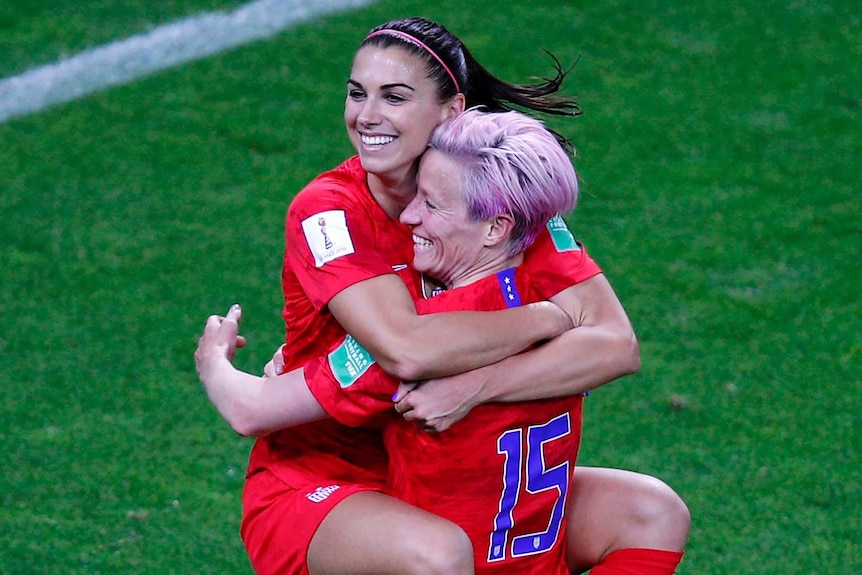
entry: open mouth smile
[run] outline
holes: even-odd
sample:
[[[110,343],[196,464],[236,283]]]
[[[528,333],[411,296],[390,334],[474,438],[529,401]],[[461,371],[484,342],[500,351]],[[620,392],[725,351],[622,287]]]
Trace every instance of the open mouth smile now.
[[[382,146],[390,143],[396,139],[392,136],[369,136],[360,134],[360,139],[363,145],[368,146]]]

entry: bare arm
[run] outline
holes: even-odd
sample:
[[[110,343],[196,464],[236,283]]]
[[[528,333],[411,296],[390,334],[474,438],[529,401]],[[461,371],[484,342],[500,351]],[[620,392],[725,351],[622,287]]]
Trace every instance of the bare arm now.
[[[508,310],[491,312],[458,312],[418,315],[408,290],[396,275],[383,275],[357,283],[338,293],[329,303],[329,309],[342,326],[368,350],[385,371],[403,380],[425,379],[463,372],[493,363],[524,350],[534,343],[556,336],[572,326],[570,316],[546,301]]]
[[[236,369],[231,363],[237,344],[238,323],[241,313],[238,306],[233,306],[226,317],[213,316],[209,318],[195,354],[196,368],[209,398],[220,414],[238,434],[249,436],[265,435],[279,429],[329,417],[311,393],[305,381],[302,368],[274,377],[259,377]]]
[[[637,340],[628,317],[606,278],[601,274],[562,291],[551,299],[574,316],[577,326],[539,347],[489,366],[451,377],[427,381],[410,391],[405,386],[400,392],[396,409],[408,419],[417,421],[428,429],[442,431],[465,416],[476,405],[493,401],[514,402],[578,394],[600,386],[639,369],[640,361]]]
[[[569,288],[552,298],[553,302],[574,315],[577,329],[572,329],[542,346],[489,367],[489,384],[480,396],[482,403],[489,401],[520,401],[580,394],[639,370],[640,362],[638,342],[629,319],[607,279],[601,274]]]

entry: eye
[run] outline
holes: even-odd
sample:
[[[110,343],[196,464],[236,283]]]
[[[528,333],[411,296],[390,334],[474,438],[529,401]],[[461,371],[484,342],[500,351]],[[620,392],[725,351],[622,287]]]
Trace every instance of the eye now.
[[[431,202],[427,199],[423,199],[423,203],[427,209],[432,210],[436,210],[436,206]]]
[[[399,104],[407,101],[407,98],[399,94],[395,93],[389,93],[385,95],[386,101],[392,104]]]
[[[354,101],[363,99],[366,95],[364,91],[356,88],[349,88],[348,91],[348,97]]]

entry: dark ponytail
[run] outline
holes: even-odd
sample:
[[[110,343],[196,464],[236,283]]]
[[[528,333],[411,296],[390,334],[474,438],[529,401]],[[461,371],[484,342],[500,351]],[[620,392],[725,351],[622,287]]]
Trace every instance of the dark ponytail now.
[[[563,70],[560,62],[552,53],[545,51],[553,60],[555,72],[554,78],[542,78],[541,82],[530,84],[512,84],[499,79],[486,70],[464,46],[464,52],[469,71],[469,83],[465,95],[468,107],[483,106],[490,111],[507,111],[512,109],[512,105],[543,113],[568,116],[577,116],[582,112],[574,99],[555,96],[569,72]]]
[[[423,59],[430,79],[438,86],[438,98],[441,102],[449,100],[459,92],[464,94],[468,108],[481,106],[490,111],[505,111],[516,109],[528,110],[541,113],[575,117],[582,111],[574,99],[556,95],[570,70],[564,70],[558,59],[548,51],[554,63],[555,75],[551,78],[542,78],[540,82],[532,84],[514,84],[503,81],[486,70],[474,57],[458,38],[441,25],[423,18],[414,17],[389,21],[374,28],[359,47],[373,45],[383,48],[396,45]],[[572,151],[572,145],[565,137],[555,133],[561,144],[568,150]]]

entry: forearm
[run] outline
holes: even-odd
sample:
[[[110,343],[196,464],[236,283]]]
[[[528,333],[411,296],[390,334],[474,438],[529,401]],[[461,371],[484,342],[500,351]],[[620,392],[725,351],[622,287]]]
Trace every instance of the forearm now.
[[[324,418],[326,414],[311,394],[305,382],[302,370],[298,369],[273,378],[259,377],[236,369],[225,357],[211,363],[200,376],[209,398],[220,414],[237,433],[246,436],[261,436],[283,428]]]
[[[543,302],[500,312],[456,312],[417,316],[416,329],[409,331],[409,336],[401,340],[400,351],[402,355],[399,366],[402,373],[396,375],[405,380],[421,380],[460,373],[498,362],[528,348],[537,342],[549,339],[559,334],[565,325],[548,312],[552,304]]]
[[[579,394],[636,371],[641,367],[637,339],[627,315],[606,278],[601,274],[565,290],[551,300],[570,312],[578,326],[542,346],[489,367],[483,384],[482,395],[485,401],[516,401]]]
[[[637,371],[640,365],[637,339],[631,331],[605,328],[601,326],[583,326],[572,329],[543,345],[485,368],[484,382],[475,400],[476,404],[492,401],[515,402],[580,394]]]
[[[535,342],[550,338],[571,327],[571,321],[567,315],[547,301],[498,312],[457,312],[442,314],[418,315],[408,292],[398,276],[382,276],[353,285],[338,294],[330,303],[330,310],[342,326],[371,353],[385,371],[402,380],[419,380],[455,374],[493,363],[527,348]]]

